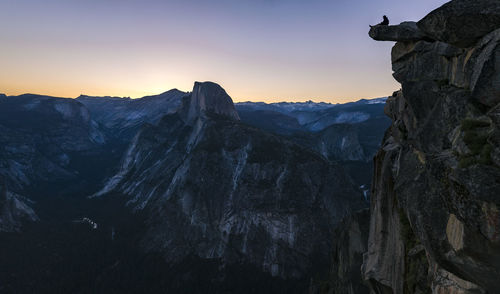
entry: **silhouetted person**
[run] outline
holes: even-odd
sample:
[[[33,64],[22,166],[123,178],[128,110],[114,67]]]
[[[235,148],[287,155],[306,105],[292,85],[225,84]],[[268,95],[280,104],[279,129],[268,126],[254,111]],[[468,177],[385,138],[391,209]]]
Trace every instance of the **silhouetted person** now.
[[[383,17],[383,21],[380,23],[374,26],[378,26],[381,25],[385,26],[389,25],[389,20],[385,14]],[[373,27],[371,24],[370,27]]]

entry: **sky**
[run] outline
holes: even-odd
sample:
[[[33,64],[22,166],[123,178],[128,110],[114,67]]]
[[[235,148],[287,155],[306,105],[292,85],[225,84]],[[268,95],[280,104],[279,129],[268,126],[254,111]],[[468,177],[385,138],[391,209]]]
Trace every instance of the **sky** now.
[[[302,101],[309,100],[337,103],[390,95],[401,86],[391,77],[390,52],[393,42],[375,42],[368,37],[368,25],[379,23],[385,13],[393,25],[408,20],[418,21],[429,12],[448,1],[441,0],[180,0],[0,0],[0,92],[9,95],[32,93],[64,97],[76,97],[80,95],[141,97],[147,95],[158,94],[173,88],[190,92],[195,81],[211,81],[219,83],[235,101]]]

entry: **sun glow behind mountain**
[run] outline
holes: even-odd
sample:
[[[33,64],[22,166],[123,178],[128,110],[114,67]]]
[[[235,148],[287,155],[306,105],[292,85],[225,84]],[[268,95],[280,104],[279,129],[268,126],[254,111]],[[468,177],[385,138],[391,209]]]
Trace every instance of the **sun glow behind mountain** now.
[[[245,1],[159,1],[155,0],[141,1],[65,1],[5,0],[0,5],[0,38],[2,45],[0,57],[0,92],[13,95],[29,92],[74,98],[80,94],[140,97],[146,95],[157,94],[172,88],[188,91],[195,80],[210,80],[223,84],[235,101],[258,100],[271,102],[284,100],[293,101],[312,99],[333,102],[343,102],[360,98],[385,96],[398,87],[390,76],[390,61],[386,53],[391,43],[373,43],[366,35],[368,24],[378,22],[381,15],[390,9],[393,23],[408,19],[414,19],[445,2],[440,0],[410,1],[330,1],[324,0],[302,1]]]

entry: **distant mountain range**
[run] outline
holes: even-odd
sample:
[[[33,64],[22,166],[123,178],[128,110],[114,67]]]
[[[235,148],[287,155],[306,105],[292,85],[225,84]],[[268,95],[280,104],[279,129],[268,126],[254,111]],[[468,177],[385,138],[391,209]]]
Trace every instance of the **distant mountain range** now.
[[[243,102],[235,104],[236,108],[240,114],[248,118],[248,122],[258,121],[258,119],[252,120],[252,115],[261,115],[266,116],[282,114],[290,118],[287,124],[279,124],[280,120],[276,120],[274,125],[271,121],[269,127],[284,133],[291,131],[303,130],[306,131],[320,131],[333,124],[348,123],[350,124],[363,122],[369,119],[378,118],[384,116],[380,111],[385,103],[387,97],[368,100],[363,99],[356,102],[344,103],[346,104],[315,103],[311,101],[294,103],[290,102],[283,102],[266,104],[262,102]]]
[[[371,173],[371,158],[377,148],[388,121],[383,114],[383,98],[336,105],[325,103],[234,103],[218,84],[196,82],[191,93],[174,90],[138,99],[81,96],[76,99],[65,99],[31,94],[0,97],[0,192],[0,234],[8,241],[0,243],[0,271],[8,270],[1,265],[10,265],[8,273],[0,276],[0,283],[5,289],[28,294],[32,285],[42,293],[58,288],[70,293],[75,280],[82,281],[84,292],[108,291],[123,282],[130,288],[144,287],[152,291],[201,292],[210,286],[218,293],[227,287],[235,287],[237,292],[272,292],[277,287],[288,292],[304,292],[312,275],[323,272],[327,268],[334,227],[349,213],[366,207]],[[169,275],[169,282],[136,277],[123,281],[122,276],[134,276],[138,269],[148,275]],[[32,266],[28,269],[14,260],[30,255]],[[258,277],[259,285],[245,277]],[[199,278],[207,270],[213,274]],[[89,254],[100,258],[84,258]],[[45,256],[60,256],[52,260]]]
[[[295,142],[319,153],[326,158],[332,161],[340,161],[344,167],[359,186],[370,187],[372,171],[372,159],[379,148],[381,139],[386,129],[390,124],[390,120],[384,113],[386,97],[368,100],[364,99],[354,102],[342,104],[315,103],[311,102],[299,103],[291,103],[287,102],[267,104],[260,102],[250,102],[236,103],[235,106],[243,123],[286,137]],[[369,194],[368,188],[363,190]]]

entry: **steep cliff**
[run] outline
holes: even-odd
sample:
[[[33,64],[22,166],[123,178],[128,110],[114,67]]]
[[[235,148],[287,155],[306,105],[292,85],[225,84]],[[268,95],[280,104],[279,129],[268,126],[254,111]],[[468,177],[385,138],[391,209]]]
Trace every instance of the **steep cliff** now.
[[[363,255],[366,251],[367,247],[368,231],[370,219],[370,213],[369,209],[363,209],[347,216],[339,223],[334,232],[334,237],[331,264],[327,280],[312,280],[309,292],[311,294],[367,294],[371,291],[363,281],[362,274],[360,268],[363,261]]]
[[[56,193],[60,187],[54,188],[54,182],[74,183],[79,182],[88,187],[89,181],[84,182],[84,177],[88,175],[97,175],[106,168],[91,170],[96,162],[106,162],[101,158],[95,159],[104,149],[107,143],[107,139],[96,122],[92,120],[90,113],[86,107],[73,99],[59,98],[29,94],[5,97],[0,100],[0,175],[8,185],[9,189],[23,195],[45,194],[45,188],[50,186],[50,194]],[[106,158],[113,157],[106,153]],[[32,190],[25,194],[26,189]]]
[[[144,123],[156,123],[166,114],[175,112],[180,105],[182,98],[188,94],[177,89],[173,89],[158,95],[148,96],[136,99],[113,97],[92,97],[83,95],[79,96],[76,100],[86,106],[95,121],[102,125],[109,135],[122,141],[129,142]]]
[[[38,220],[38,217],[30,206],[33,202],[26,198],[16,194],[9,191],[4,183],[0,183],[0,232],[14,232],[19,231],[24,221],[25,222],[33,222]]]
[[[374,293],[498,293],[500,269],[500,220],[499,216],[500,186],[500,2],[487,0],[475,1],[456,0],[448,3],[434,11],[408,30],[408,22],[399,26],[373,27],[369,35],[378,40],[398,40],[392,51],[393,77],[402,84],[402,89],[388,99],[385,112],[392,120],[392,125],[387,131],[381,148],[375,158],[375,172],[372,189],[370,233],[367,252],[364,257],[363,272]]]
[[[220,86],[212,83],[196,83],[191,95],[185,99],[179,112],[167,116],[156,126],[151,125],[143,128],[135,138],[128,151],[120,171],[96,196],[122,194],[128,199],[129,207],[147,216],[147,229],[143,237],[143,248],[149,252],[161,252],[167,261],[173,264],[181,262],[190,256],[220,262],[222,268],[232,264],[250,265],[274,277],[302,279],[326,262],[331,243],[332,229],[348,212],[365,206],[363,198],[339,165],[330,163],[319,155],[281,137],[242,124],[230,98]]]

